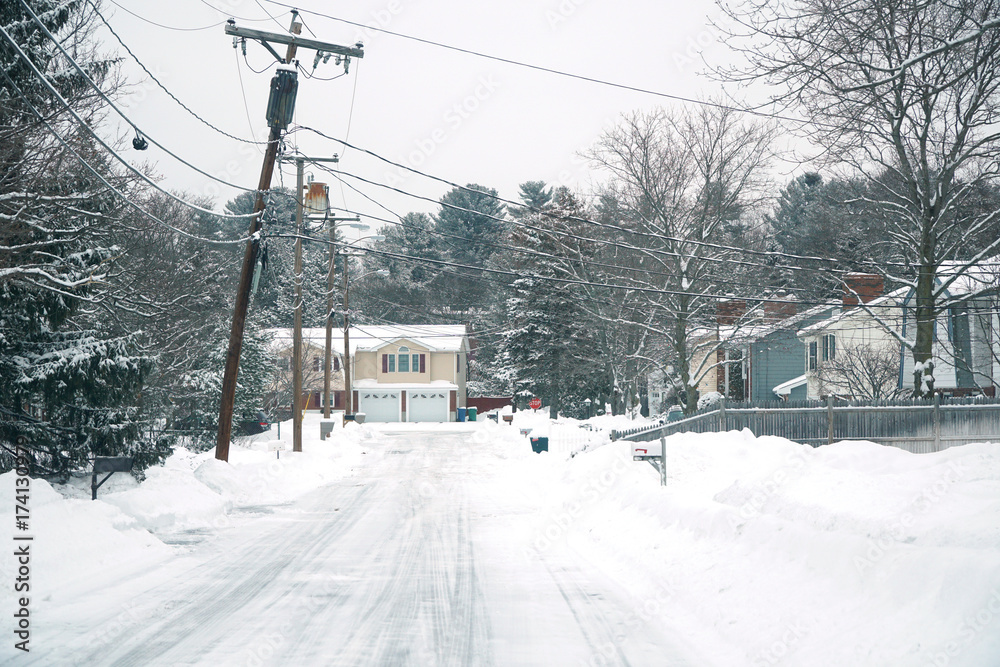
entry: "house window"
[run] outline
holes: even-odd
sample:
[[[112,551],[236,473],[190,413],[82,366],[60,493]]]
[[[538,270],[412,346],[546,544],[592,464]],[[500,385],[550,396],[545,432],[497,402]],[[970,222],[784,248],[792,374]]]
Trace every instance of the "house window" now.
[[[409,348],[404,346],[399,348],[397,354],[382,354],[382,373],[393,373],[397,372],[404,373],[426,373],[426,355],[418,353],[410,353]]]
[[[278,362],[278,366],[280,370],[287,371],[290,369],[290,359],[287,357],[279,357]]]
[[[313,372],[317,372],[323,370],[322,360],[317,356],[312,359]]]
[[[822,336],[822,361],[829,361],[835,359],[836,351],[836,340],[835,335],[831,334]]]
[[[333,371],[337,373],[340,369],[340,362],[339,357],[335,356],[334,356],[332,361],[333,365]]]
[[[817,349],[818,347],[817,342],[814,341],[809,343],[808,352],[808,370],[813,371],[817,369]]]

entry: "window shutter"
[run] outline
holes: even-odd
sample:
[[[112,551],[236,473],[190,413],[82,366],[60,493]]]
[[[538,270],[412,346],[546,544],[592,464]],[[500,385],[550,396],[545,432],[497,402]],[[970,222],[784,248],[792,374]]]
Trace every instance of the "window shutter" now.
[[[382,372],[384,373],[388,373],[388,354],[383,354],[382,357]]]
[[[426,354],[419,354],[419,372],[422,374],[426,372]]]

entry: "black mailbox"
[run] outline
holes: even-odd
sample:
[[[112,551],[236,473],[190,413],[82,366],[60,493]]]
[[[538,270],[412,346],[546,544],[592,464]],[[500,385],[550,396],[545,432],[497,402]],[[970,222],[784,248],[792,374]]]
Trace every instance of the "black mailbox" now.
[[[114,472],[129,472],[133,469],[134,457],[99,457],[94,458],[94,464],[92,476],[92,500],[97,500],[97,489],[107,481]],[[98,483],[97,478],[98,473],[107,473],[107,476]]]

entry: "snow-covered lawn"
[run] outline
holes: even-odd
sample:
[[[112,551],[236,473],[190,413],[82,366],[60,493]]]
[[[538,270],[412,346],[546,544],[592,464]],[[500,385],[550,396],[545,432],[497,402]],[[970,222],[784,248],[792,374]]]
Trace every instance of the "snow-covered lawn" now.
[[[131,622],[119,599],[102,600],[99,583],[134,579],[141,590],[167,580],[228,533],[265,521],[274,508],[293,507],[312,490],[358,478],[401,473],[387,465],[393,454],[410,454],[435,438],[464,443],[454,450],[455,467],[440,472],[440,455],[408,463],[416,501],[437,500],[434,511],[446,512],[455,479],[469,480],[460,492],[472,508],[469,531],[476,548],[490,552],[476,567],[487,600],[504,593],[503,577],[532,576],[538,563],[587,563],[580,576],[614,584],[631,608],[606,637],[566,664],[617,665],[635,648],[635,629],[659,626],[702,665],[998,665],[1000,653],[1000,444],[975,444],[921,456],[865,442],[844,442],[816,449],[778,438],[741,433],[675,435],[667,440],[668,485],[663,489],[652,466],[631,460],[629,443],[607,441],[612,419],[594,418],[591,431],[568,419],[553,423],[543,415],[522,411],[512,426],[485,421],[427,427],[412,425],[351,425],[320,442],[317,416],[307,416],[303,453],[268,451],[268,436],[232,448],[229,464],[181,449],[141,484],[120,473],[100,489],[98,502],[89,500],[89,477],[59,488],[35,479],[30,490],[31,577],[32,649],[58,653],[40,643],[64,641],[45,632],[46,621],[68,624],[67,618],[101,616],[113,619],[98,629],[109,642]],[[0,475],[0,522],[14,527],[14,473]],[[545,601],[512,599],[491,621],[496,625],[519,612],[537,613]],[[549,437],[551,452],[534,455],[522,430]],[[11,586],[18,566],[9,548],[0,561],[0,577]],[[13,648],[10,619],[0,661],[28,659]],[[489,654],[518,655],[515,640]],[[291,424],[282,424],[282,446],[290,449]],[[490,641],[506,642],[499,629]]]

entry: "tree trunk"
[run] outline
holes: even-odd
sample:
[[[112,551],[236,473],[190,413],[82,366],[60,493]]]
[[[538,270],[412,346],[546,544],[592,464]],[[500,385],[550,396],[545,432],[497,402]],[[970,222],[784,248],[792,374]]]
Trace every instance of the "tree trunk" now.
[[[932,361],[936,312],[934,295],[935,269],[933,262],[934,246],[929,230],[922,234],[921,261],[915,295],[915,341],[913,349],[914,368],[913,377],[913,397],[918,398],[931,396],[934,390],[933,365]],[[930,376],[930,380],[925,383],[924,376]],[[925,230],[929,229],[929,223],[925,222]]]

